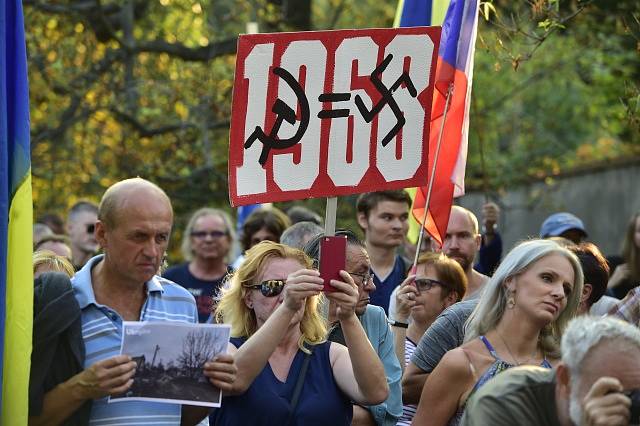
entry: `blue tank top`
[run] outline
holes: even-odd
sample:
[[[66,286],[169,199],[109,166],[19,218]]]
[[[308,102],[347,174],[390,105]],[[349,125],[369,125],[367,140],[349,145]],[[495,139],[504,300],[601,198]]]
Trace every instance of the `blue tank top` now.
[[[479,336],[479,337],[491,355],[495,360],[493,363],[479,378],[472,389],[463,405],[458,408],[454,416],[449,421],[448,426],[457,426],[460,424],[466,405],[466,403],[476,391],[492,378],[504,371],[515,366],[507,362],[500,358],[488,339],[483,335]],[[544,358],[540,366],[544,368],[552,369],[553,368],[549,362]]]
[[[306,354],[299,349],[293,360],[286,382],[282,383],[274,374],[268,362],[245,393],[238,396],[222,397],[222,406],[211,415],[211,424],[216,426],[237,425],[268,426],[286,426],[291,410],[290,401]],[[290,425],[302,426],[350,425],[353,411],[350,399],[340,391],[334,379],[329,356],[330,341],[314,346],[302,390]],[[231,343],[239,347],[245,342],[246,338],[231,338]]]

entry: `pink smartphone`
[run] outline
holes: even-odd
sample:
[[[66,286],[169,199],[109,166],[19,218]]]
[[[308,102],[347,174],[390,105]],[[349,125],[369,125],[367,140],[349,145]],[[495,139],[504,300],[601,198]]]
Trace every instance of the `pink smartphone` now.
[[[332,236],[330,237],[323,237],[320,246],[320,275],[324,280],[324,286],[323,290],[328,292],[335,291],[335,288],[330,284],[330,280],[333,279],[342,280],[338,272],[345,269],[346,255],[346,248],[347,236]]]

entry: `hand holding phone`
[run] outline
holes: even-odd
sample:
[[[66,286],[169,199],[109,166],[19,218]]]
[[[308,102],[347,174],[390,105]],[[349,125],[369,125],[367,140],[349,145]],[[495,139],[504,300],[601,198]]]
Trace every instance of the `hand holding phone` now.
[[[331,279],[342,280],[338,272],[345,269],[346,255],[346,248],[347,236],[327,236],[322,238],[320,245],[320,275],[324,281],[324,286],[323,291],[328,292],[337,291],[330,283]]]

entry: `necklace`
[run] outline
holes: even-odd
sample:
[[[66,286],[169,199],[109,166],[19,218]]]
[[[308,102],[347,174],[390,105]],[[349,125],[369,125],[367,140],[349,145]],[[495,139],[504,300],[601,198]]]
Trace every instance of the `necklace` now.
[[[524,361],[518,361],[518,360],[513,353],[510,348],[506,341],[498,330],[496,328],[496,333],[497,333],[508,352],[511,357],[515,363],[516,366],[520,366],[526,364],[530,361],[537,355],[538,351],[537,347],[532,355]]]

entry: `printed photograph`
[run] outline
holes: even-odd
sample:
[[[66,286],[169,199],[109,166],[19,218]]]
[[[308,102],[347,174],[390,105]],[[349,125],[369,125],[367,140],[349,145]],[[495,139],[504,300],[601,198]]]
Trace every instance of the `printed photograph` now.
[[[137,364],[133,385],[125,394],[110,397],[110,402],[117,402],[129,399],[146,400],[159,400],[184,404],[217,407],[221,405],[221,391],[212,385],[203,373],[204,364],[219,354],[226,352],[230,334],[230,326],[220,324],[195,324],[156,322],[124,322],[121,353],[130,355]]]

